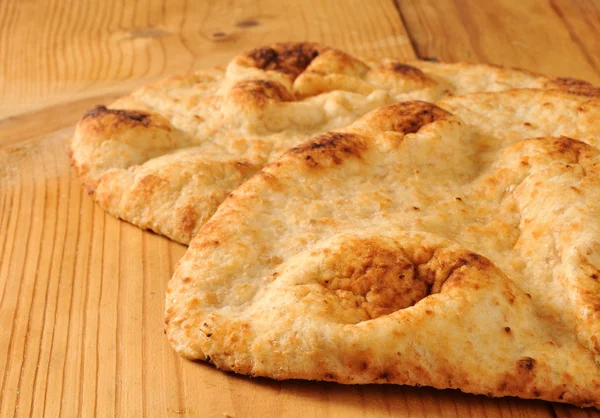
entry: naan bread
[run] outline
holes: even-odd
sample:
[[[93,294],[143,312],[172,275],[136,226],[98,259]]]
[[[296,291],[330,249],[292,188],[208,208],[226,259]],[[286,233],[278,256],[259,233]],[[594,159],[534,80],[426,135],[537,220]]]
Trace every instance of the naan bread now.
[[[78,124],[71,145],[72,163],[86,188],[103,209],[142,228],[149,229],[187,245],[203,223],[207,221],[230,191],[289,148],[319,133],[349,125],[359,117],[380,106],[404,100],[416,99],[434,101],[446,95],[482,91],[496,91],[519,87],[558,87],[583,90],[591,88],[588,84],[566,79],[551,79],[522,71],[482,65],[444,64],[417,61],[406,64],[391,59],[360,60],[343,52],[319,44],[300,43],[296,44],[278,44],[253,50],[235,57],[225,71],[216,69],[173,78],[145,87],[115,102],[108,108],[100,106],[89,111]]]
[[[346,128],[322,134],[293,148],[232,192],[191,243],[168,286],[166,302],[166,332],[173,347],[184,357],[209,361],[221,369],[254,376],[335,381],[346,384],[389,383],[450,388],[491,396],[514,396],[600,407],[600,96],[572,94],[561,90],[523,90],[449,97],[436,105],[419,101],[399,103],[373,111]]]

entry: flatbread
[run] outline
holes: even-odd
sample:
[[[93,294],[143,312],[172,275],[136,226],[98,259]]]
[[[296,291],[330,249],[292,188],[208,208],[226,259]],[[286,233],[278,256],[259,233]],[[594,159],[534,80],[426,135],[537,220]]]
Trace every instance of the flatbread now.
[[[447,98],[435,105],[415,100],[376,109],[348,127],[323,134],[294,147],[231,193],[191,243],[168,286],[166,301],[166,333],[171,344],[184,357],[209,361],[219,368],[253,376],[334,381],[345,384],[388,383],[449,388],[496,397],[512,396],[600,407],[600,96],[572,94],[564,91],[524,89]]]
[[[319,133],[349,125],[359,117],[380,106],[404,100],[416,99],[434,101],[446,95],[482,91],[496,91],[519,87],[562,87],[584,91],[592,87],[585,83],[566,79],[552,79],[522,71],[484,65],[444,64],[418,61],[405,64],[393,59],[361,60],[338,50],[312,43],[274,44],[236,56],[225,70],[215,69],[172,78],[144,87],[106,107],[100,106],[90,110],[78,124],[70,147],[72,163],[89,194],[108,212],[145,229],[150,229],[186,245],[197,231],[211,216],[230,191],[289,148]]]

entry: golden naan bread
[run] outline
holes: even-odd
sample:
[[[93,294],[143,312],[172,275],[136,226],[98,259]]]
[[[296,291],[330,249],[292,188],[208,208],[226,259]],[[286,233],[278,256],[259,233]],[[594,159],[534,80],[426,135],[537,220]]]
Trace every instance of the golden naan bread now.
[[[202,224],[207,221],[230,191],[289,148],[319,133],[349,125],[359,117],[380,106],[404,100],[436,100],[446,95],[482,91],[496,91],[519,87],[558,87],[583,90],[591,88],[588,84],[566,79],[551,79],[522,71],[482,65],[429,63],[417,61],[406,64],[391,59],[361,60],[338,50],[317,44],[299,43],[274,45],[253,50],[235,57],[225,71],[216,69],[173,78],[144,87],[106,108],[101,106],[89,111],[78,124],[71,145],[72,163],[86,188],[103,209],[142,228],[150,229],[187,245]]]
[[[207,360],[219,368],[253,376],[324,380],[345,383],[389,383],[450,388],[491,396],[514,396],[600,407],[600,96],[572,94],[561,90],[522,90],[449,97],[436,105],[418,101],[400,103],[374,110],[345,129],[325,133],[294,147],[232,192],[191,243],[168,286],[166,302],[166,332],[173,347],[186,358]]]

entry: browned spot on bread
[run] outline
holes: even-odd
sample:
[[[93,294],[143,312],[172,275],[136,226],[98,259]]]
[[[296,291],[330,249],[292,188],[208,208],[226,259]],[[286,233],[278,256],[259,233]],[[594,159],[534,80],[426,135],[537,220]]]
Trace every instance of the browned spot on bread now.
[[[383,131],[390,131],[401,132],[405,134],[414,133],[418,131],[424,126],[436,121],[447,119],[451,117],[450,113],[430,103],[419,101],[408,101],[380,108],[364,116],[361,121],[373,128]]]
[[[406,78],[425,79],[427,78],[423,72],[419,69],[415,67],[405,64],[396,62],[388,64],[387,68],[396,73]]]
[[[281,257],[277,256],[273,256],[269,257],[265,257],[264,259],[267,265],[276,266],[280,265],[283,261],[283,260]]]
[[[167,185],[167,180],[157,175],[153,174],[148,174],[140,180],[137,186],[138,193],[149,195],[155,192],[159,187]]]
[[[163,134],[168,135],[172,132],[173,128],[169,121],[164,117],[158,114],[139,111],[135,110],[115,109],[109,109],[104,106],[98,106],[85,113],[79,122],[77,129],[85,135],[94,138],[104,137],[105,138],[110,138],[114,135],[121,135],[136,130],[140,132],[143,130],[152,129]],[[136,135],[125,135],[130,141]],[[83,169],[83,173],[88,170],[82,166],[78,169]]]
[[[600,96],[600,89],[595,87],[591,83],[581,80],[572,78],[564,77],[559,77],[552,80],[550,84],[556,85],[559,89],[575,94],[587,96]]]
[[[254,164],[244,160],[234,161],[230,164],[240,173],[245,177],[248,177],[257,172],[262,168],[258,165]],[[219,204],[222,202],[217,202],[215,203]]]
[[[472,262],[474,262],[482,266],[487,267],[491,266],[491,264],[490,260],[476,253],[469,253],[467,257]]]
[[[280,191],[284,189],[283,185],[279,178],[278,178],[272,174],[267,170],[264,169],[260,171],[254,176],[263,180],[264,184],[267,185],[272,190]]]
[[[506,291],[505,293],[504,291],[504,296],[508,302],[509,303],[512,305],[514,302],[515,304],[515,295],[514,295],[510,292]]]
[[[584,156],[592,154],[597,155],[597,152],[595,148],[584,142],[564,136],[557,138],[553,137],[547,138],[541,138],[537,140],[549,141],[551,145],[550,152],[551,156],[553,151],[564,155],[557,158],[564,161],[566,163],[578,164],[582,158]],[[565,168],[571,168],[571,164],[565,164]]]
[[[176,214],[177,220],[180,227],[182,231],[188,234],[192,233],[196,226],[196,224],[199,218],[199,214],[193,206],[187,205],[177,209]]]
[[[559,137],[561,138],[556,138],[553,142],[557,150],[562,153],[565,153],[572,150],[579,154],[579,150],[584,143],[564,136]]]
[[[349,241],[343,245],[339,253],[328,261],[328,270],[336,272],[336,276],[322,283],[325,288],[336,293],[338,297],[343,298],[359,296],[363,301],[362,306],[371,318],[382,316],[413,305],[419,300],[428,295],[431,285],[429,278],[419,276],[413,265],[403,252],[394,251],[384,247],[372,239]]]
[[[292,148],[289,152],[293,154],[305,154],[302,160],[310,167],[338,165],[350,158],[361,158],[362,154],[367,148],[361,136],[353,133],[327,132],[312,139],[296,147]]]
[[[584,195],[584,193],[578,188],[574,186],[570,186],[570,189],[574,191],[576,193],[580,195]]]
[[[279,102],[294,101],[293,95],[279,82],[267,80],[245,80],[239,82],[233,86],[229,94],[230,99],[242,106],[252,105],[263,109],[268,103]]]
[[[536,387],[532,384],[535,376],[537,364],[536,360],[530,357],[522,357],[516,361],[514,371],[507,373],[500,378],[497,388],[501,394],[509,395],[520,394],[519,396],[530,397],[538,397],[542,395],[540,388]]]
[[[450,290],[457,287],[462,288],[467,285],[478,291],[479,285],[476,283],[467,284],[468,280],[464,280],[470,276],[466,273],[466,268],[479,270],[485,274],[488,271],[495,268],[491,262],[486,258],[477,254],[468,251],[454,252],[446,252],[442,251],[436,253],[427,263],[419,267],[422,275],[428,275],[432,284],[431,294]]]
[[[314,43],[279,43],[270,47],[256,48],[245,55],[253,60],[255,66],[260,69],[277,71],[291,76],[295,78],[322,52],[329,48],[327,48]]]
[[[164,321],[165,325],[164,333],[165,331],[166,333],[166,328],[169,323],[171,320],[174,314],[174,310],[172,306],[165,311]],[[167,295],[171,293],[173,293],[172,292],[169,286],[167,289]]]
[[[82,120],[93,118],[100,118],[106,115],[112,115],[116,117],[118,121],[126,123],[133,123],[148,126],[151,122],[150,114],[140,111],[117,109],[109,109],[102,105],[99,105],[86,112],[82,118]]]
[[[517,361],[517,366],[518,370],[526,372],[532,372],[536,364],[536,360],[530,357],[523,357]]]
[[[311,157],[313,156],[308,155],[304,157],[306,162],[309,166],[314,167],[318,166],[318,163]]]
[[[348,237],[323,262],[324,266],[323,271],[330,272],[318,278],[326,296],[336,298],[342,306],[361,310],[371,319],[390,314],[396,311],[412,306],[431,294],[449,291],[455,288],[463,289],[467,286],[477,289],[478,285],[471,280],[467,269],[475,269],[484,274],[490,269],[495,268],[491,262],[483,257],[465,250],[457,251],[424,246],[401,247],[399,242],[387,239]],[[427,314],[432,315],[434,311],[430,310]]]

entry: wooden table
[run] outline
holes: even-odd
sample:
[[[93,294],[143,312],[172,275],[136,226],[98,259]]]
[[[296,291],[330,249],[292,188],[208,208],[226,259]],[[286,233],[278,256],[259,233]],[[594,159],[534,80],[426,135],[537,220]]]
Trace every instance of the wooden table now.
[[[450,391],[394,386],[349,386],[293,381],[279,382],[226,375],[206,365],[182,360],[171,349],[162,333],[164,290],[184,247],[105,215],[81,189],[68,164],[64,144],[81,112],[95,103],[105,103],[139,85],[166,75],[224,63],[241,50],[279,40],[307,40],[323,42],[358,55],[393,56],[400,58],[433,57],[450,61],[466,60],[520,67],[553,75],[578,77],[600,85],[600,4],[591,0],[569,1],[507,0],[468,5],[466,0],[387,1],[234,1],[140,0],[135,2],[66,0],[0,1],[0,265],[0,416],[90,417],[95,415],[131,417],[194,416],[277,417],[350,416],[479,417],[600,417],[599,412],[543,402],[489,398]]]

